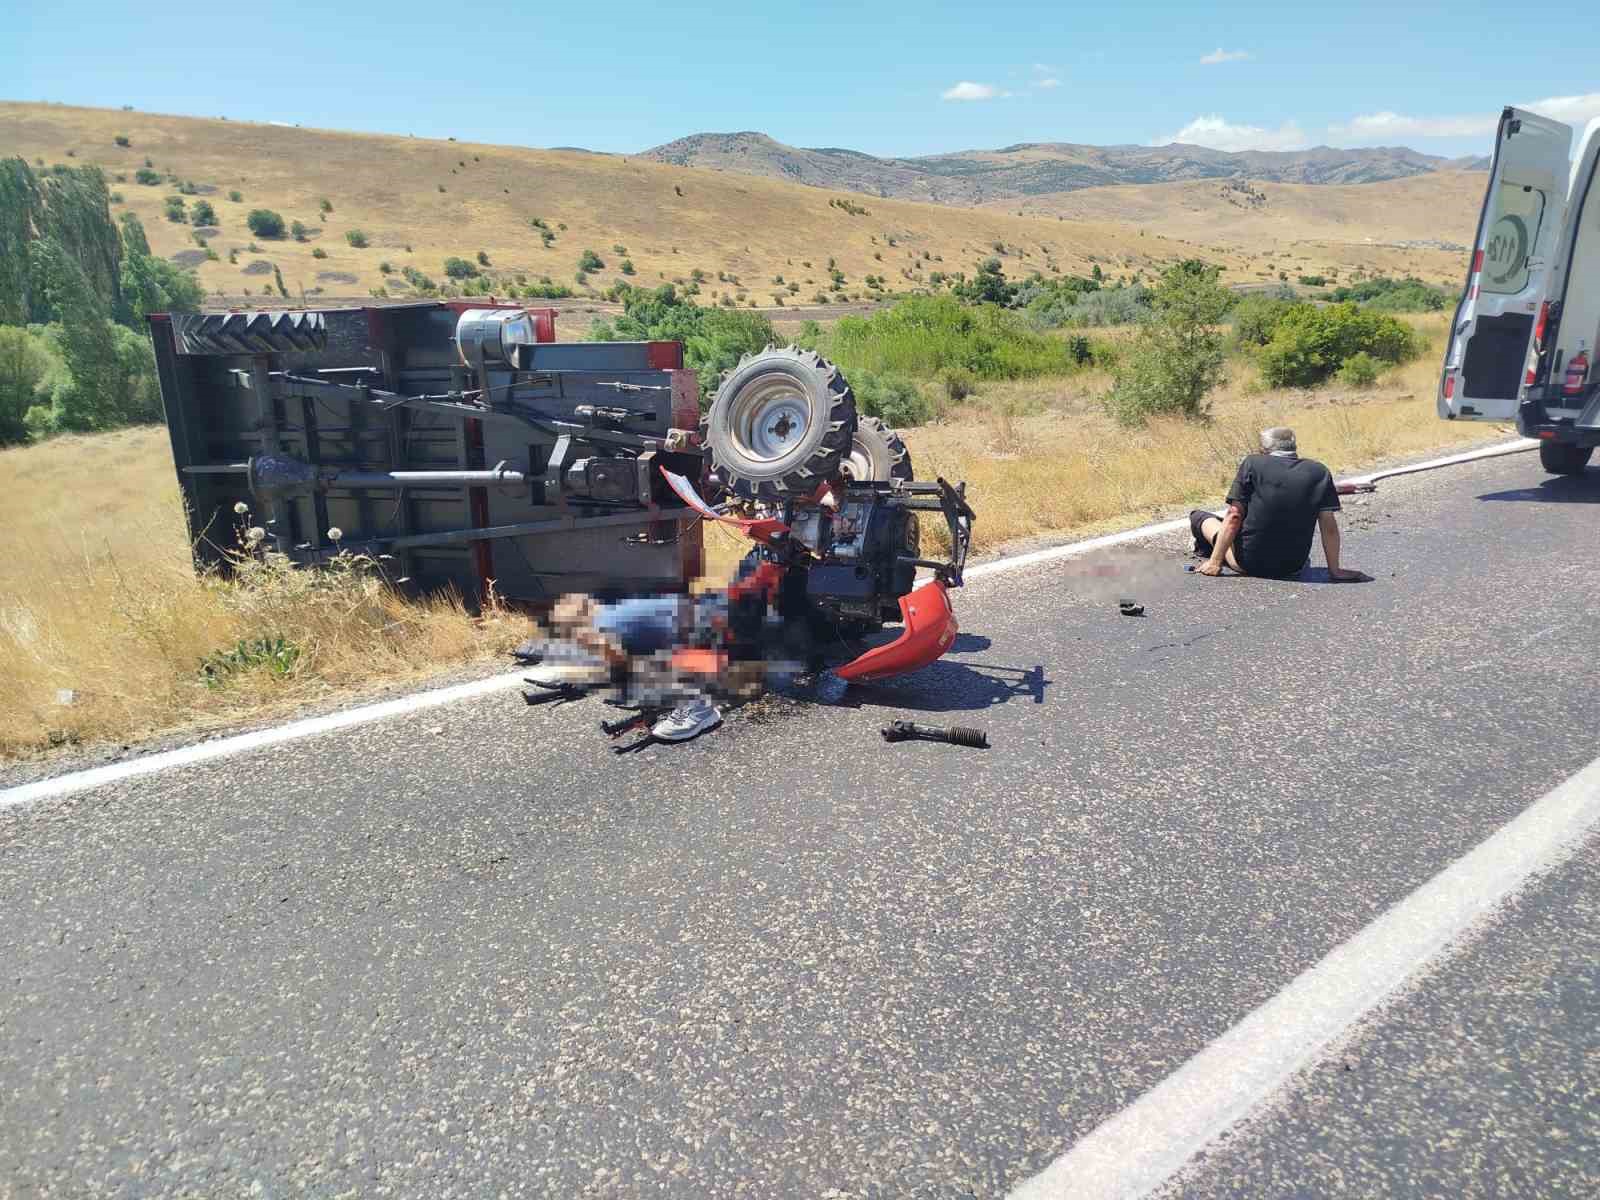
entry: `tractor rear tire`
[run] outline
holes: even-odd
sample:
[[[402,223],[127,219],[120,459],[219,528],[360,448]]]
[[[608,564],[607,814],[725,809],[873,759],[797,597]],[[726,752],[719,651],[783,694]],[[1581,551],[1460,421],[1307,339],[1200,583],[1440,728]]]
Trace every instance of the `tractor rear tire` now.
[[[859,482],[886,482],[896,480],[910,481],[915,478],[909,451],[900,435],[877,418],[861,416],[849,451],[841,465],[841,470],[849,479]]]
[[[747,356],[723,379],[707,414],[706,437],[715,473],[736,494],[751,499],[772,499],[808,495],[837,474],[858,426],[853,392],[837,368],[813,352],[792,346]]]
[[[1542,441],[1539,447],[1541,464],[1547,472],[1560,475],[1576,475],[1582,473],[1590,460],[1593,451],[1593,447],[1581,447],[1568,443],[1558,443],[1550,441]]]

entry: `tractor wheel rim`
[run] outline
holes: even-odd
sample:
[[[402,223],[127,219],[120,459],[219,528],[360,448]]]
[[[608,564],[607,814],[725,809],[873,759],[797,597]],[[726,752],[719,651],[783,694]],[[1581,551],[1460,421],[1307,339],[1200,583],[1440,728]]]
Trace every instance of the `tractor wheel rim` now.
[[[843,475],[854,481],[870,481],[873,477],[873,466],[870,454],[857,440],[853,440],[849,453],[842,459],[840,468]]]
[[[811,421],[810,407],[803,392],[787,377],[777,376],[747,386],[736,400],[731,424],[734,442],[741,453],[752,459],[768,462],[780,460],[802,443],[810,429]]]

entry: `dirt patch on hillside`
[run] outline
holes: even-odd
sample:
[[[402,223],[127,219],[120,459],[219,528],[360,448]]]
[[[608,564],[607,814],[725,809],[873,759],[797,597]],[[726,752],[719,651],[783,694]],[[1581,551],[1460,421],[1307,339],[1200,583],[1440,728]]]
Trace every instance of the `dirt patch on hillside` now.
[[[358,276],[352,273],[332,271],[318,272],[316,277],[319,282],[345,284],[354,284],[358,282]]]
[[[270,274],[273,269],[272,262],[257,258],[241,269],[242,273],[248,275],[257,275]]]
[[[171,256],[171,261],[185,268],[194,268],[208,260],[208,254],[203,250],[191,249],[177,252]]]

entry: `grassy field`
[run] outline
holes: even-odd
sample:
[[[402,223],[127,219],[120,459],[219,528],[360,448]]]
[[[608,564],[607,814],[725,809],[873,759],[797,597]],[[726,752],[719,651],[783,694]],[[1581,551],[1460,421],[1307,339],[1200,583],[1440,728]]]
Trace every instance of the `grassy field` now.
[[[297,708],[314,699],[372,683],[401,681],[504,654],[527,630],[527,619],[498,610],[472,617],[449,601],[407,605],[364,578],[261,572],[243,589],[194,577],[164,429],[139,428],[0,452],[0,755],[28,755],[59,744],[133,738]],[[979,516],[974,547],[981,553],[1036,535],[1086,533],[1220,500],[1240,456],[1253,449],[1256,429],[1283,422],[1297,428],[1303,452],[1342,472],[1384,459],[1493,437],[1493,426],[1440,423],[1432,409],[1438,346],[1366,391],[1262,391],[1244,363],[1215,398],[1212,422],[1159,421],[1132,432],[1114,424],[1097,403],[1108,382],[1099,372],[987,386],[933,424],[906,433],[920,475],[965,479]],[[283,638],[299,655],[290,663],[259,655],[207,685],[200,663],[262,638]],[[747,547],[716,531],[707,544],[714,571],[726,571]],[[1437,341],[1442,325],[1435,317],[1417,323]],[[1346,556],[1359,567],[1362,541],[1353,537]]]
[[[1408,242],[1471,243],[1487,181],[1486,172],[1435,172],[1412,177],[1358,185],[1318,185],[1210,180],[1089,188],[1021,200],[995,201],[984,206],[998,211],[1090,221],[1117,220],[1195,243],[1240,247],[1260,259],[1254,270],[1286,269],[1292,283],[1296,274],[1313,274],[1308,264],[1317,261],[1357,265],[1379,244],[1386,257],[1386,274],[1413,273],[1431,282],[1459,286],[1465,273],[1466,252],[1398,244]]]
[[[1228,281],[1246,283],[1317,272],[1419,273],[1430,279],[1457,279],[1464,255],[1367,244],[1364,222],[1381,227],[1389,193],[1353,189],[1339,202],[1352,236],[1329,242],[1325,225],[1275,224],[1271,246],[1208,238],[1180,202],[1143,201],[1137,226],[1103,202],[1095,220],[874,199],[735,174],[649,163],[621,156],[539,150],[52,105],[0,103],[0,153],[46,163],[98,164],[126,207],[140,215],[156,253],[193,264],[207,292],[232,301],[261,301],[279,268],[291,297],[363,297],[382,284],[403,295],[398,275],[379,272],[414,267],[440,283],[446,256],[474,259],[482,249],[495,270],[572,285],[581,251],[592,249],[606,262],[590,282],[604,288],[620,280],[624,257],[636,268],[630,281],[648,285],[705,272],[705,298],[731,293],[741,305],[803,304],[828,283],[828,259],[835,259],[850,293],[868,295],[865,276],[881,276],[892,291],[924,286],[933,272],[971,271],[999,247],[1008,277],[1033,272],[1086,274],[1097,264],[1113,279],[1200,254],[1224,267]],[[165,179],[150,187],[135,181],[148,158],[157,173],[191,183],[218,213],[217,231],[206,238],[218,260],[207,261],[189,226],[165,219],[164,202],[179,190]],[[261,206],[308,227],[307,241],[251,239],[245,216]],[[531,219],[544,220],[556,241],[546,249]],[[857,216],[830,204],[837,198],[868,210]],[[359,229],[370,244],[357,249],[346,236]],[[1425,212],[1431,203],[1422,195],[1407,201]]]
[[[36,446],[0,452],[0,755],[15,755],[82,740],[130,738],[170,728],[219,723],[258,713],[288,710],[339,689],[378,680],[404,679],[506,651],[525,631],[526,622],[496,611],[474,619],[452,603],[408,604],[362,578],[319,580],[307,573],[258,574],[255,587],[237,588],[195,577],[165,429],[144,427],[85,437],[62,436]],[[283,638],[299,650],[298,660],[281,676],[265,665],[229,674],[222,686],[206,686],[200,669],[203,658],[263,636]]]

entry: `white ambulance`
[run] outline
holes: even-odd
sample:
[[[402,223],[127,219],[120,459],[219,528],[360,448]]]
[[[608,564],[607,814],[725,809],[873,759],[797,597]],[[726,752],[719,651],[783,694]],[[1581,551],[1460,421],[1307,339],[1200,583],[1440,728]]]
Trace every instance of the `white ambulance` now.
[[[1556,474],[1582,473],[1600,437],[1600,201],[1595,171],[1600,153],[1600,119],[1590,121],[1575,144],[1571,126],[1509,106],[1501,115],[1490,176],[1465,289],[1456,310],[1438,394],[1438,411],[1442,418],[1501,421],[1513,418],[1523,435],[1539,439],[1543,467]]]

